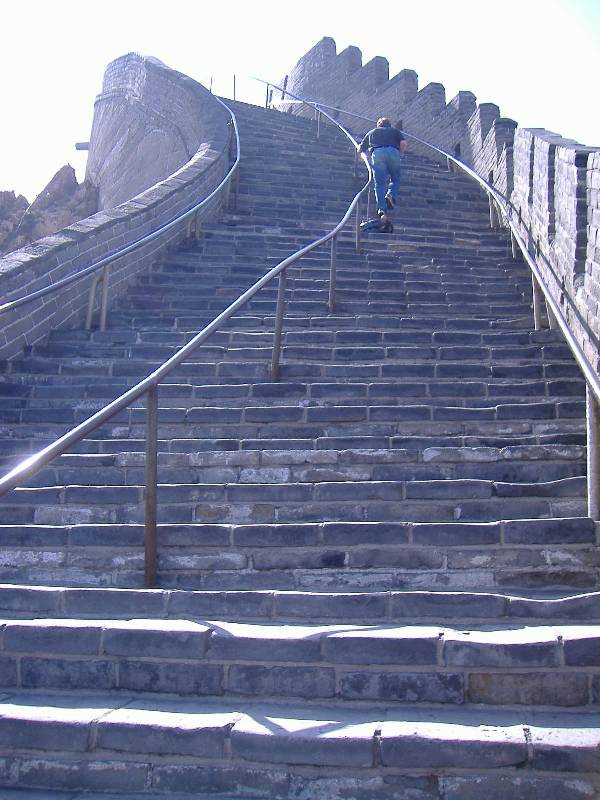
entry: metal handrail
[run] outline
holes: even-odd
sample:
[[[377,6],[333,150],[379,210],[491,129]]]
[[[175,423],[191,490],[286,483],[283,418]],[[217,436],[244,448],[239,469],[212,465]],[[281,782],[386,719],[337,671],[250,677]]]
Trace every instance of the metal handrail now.
[[[214,97],[216,101],[221,104],[230,115],[236,147],[236,158],[225,176],[215,189],[208,195],[189,209],[150,233],[132,243],[97,261],[87,267],[48,286],[11,301],[0,304],[0,314],[5,313],[35,300],[53,293],[64,287],[76,282],[106,266],[116,260],[127,255],[142,246],[154,240],[175,226],[186,220],[205,206],[231,182],[238,168],[240,156],[239,133],[235,116],[229,107],[220,98]],[[227,150],[226,146],[208,169],[212,169],[220,160]]]
[[[145,523],[145,584],[149,587],[156,585],[157,559],[157,473],[158,385],[166,377],[239,310],[245,306],[261,289],[276,277],[280,278],[274,337],[271,374],[274,381],[278,379],[281,335],[285,305],[285,283],[286,269],[308,253],[331,239],[332,243],[331,259],[334,266],[337,237],[356,209],[356,248],[360,248],[360,200],[364,193],[369,190],[372,173],[370,166],[365,158],[369,178],[363,187],[357,192],[342,219],[331,231],[287,257],[268,272],[170,358],[145,378],[113,401],[46,447],[25,459],[0,479],[0,496],[4,495],[35,475],[48,464],[141,397],[147,394],[146,439]],[[344,127],[326,113],[321,112],[347,136],[356,149],[354,138]],[[239,137],[236,123],[237,151],[236,166],[240,158]],[[211,193],[211,198],[226,184],[224,180],[215,191]]]

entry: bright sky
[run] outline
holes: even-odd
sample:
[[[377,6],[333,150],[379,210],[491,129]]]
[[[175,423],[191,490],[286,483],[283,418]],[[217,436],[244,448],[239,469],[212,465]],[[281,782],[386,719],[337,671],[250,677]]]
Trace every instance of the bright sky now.
[[[218,3],[201,0],[30,0],[26,2],[3,2],[0,68],[3,75],[0,162],[0,190],[14,190],[32,200],[62,165],[71,162],[82,180],[86,154],[75,152],[74,142],[89,140],[95,95],[99,93],[105,67],[112,59],[131,51],[153,56],[208,86],[212,75],[214,92],[232,97],[234,73],[238,100],[264,103],[264,87],[250,80],[251,75],[277,82],[322,36],[334,37],[339,51],[352,44],[363,52],[363,64],[376,55],[388,58],[391,76],[406,67],[417,71],[420,89],[433,80],[445,85],[447,102],[460,90],[471,90],[480,102],[496,102],[503,116],[514,118],[522,127],[544,127],[589,145],[600,144],[600,0],[451,0],[390,0],[369,2],[352,0],[305,0],[290,4],[268,0],[230,0]]]

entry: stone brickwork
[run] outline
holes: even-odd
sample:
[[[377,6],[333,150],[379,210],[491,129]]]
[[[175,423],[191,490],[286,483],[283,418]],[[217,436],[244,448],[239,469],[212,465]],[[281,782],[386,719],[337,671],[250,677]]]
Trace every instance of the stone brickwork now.
[[[594,369],[599,369],[599,344],[600,324],[594,263],[597,222],[594,229],[594,198],[597,206],[597,193],[593,192],[594,166],[598,158],[598,151],[542,129],[517,129],[515,135],[514,158],[514,187],[511,197],[513,205],[519,216],[521,233],[527,242],[531,253],[540,255],[538,263],[548,286]]]
[[[166,67],[157,60],[131,53],[112,62],[106,69],[101,93],[96,100],[85,178],[99,188],[99,209],[114,207],[167,177],[188,162],[202,142],[210,141],[213,134],[214,122],[206,107],[210,104],[207,90],[188,77]]]
[[[186,98],[190,99],[196,130],[195,140],[191,127],[181,134],[191,155],[186,155],[184,164],[165,179],[155,184],[145,173],[140,188],[152,186],[113,208],[105,208],[97,213],[0,259],[0,271],[4,303],[54,283],[125,247],[167,223],[191,207],[219,183],[229,166],[227,113],[208,91],[190,79],[163,66],[137,56],[127,55],[109,66],[94,125],[91,172],[108,137],[100,134],[106,115],[106,94],[120,97],[143,86],[146,97],[166,95],[166,87],[182,86],[180,94],[174,93],[173,103],[180,103],[182,108]],[[41,339],[53,328],[83,319],[86,309],[92,276],[61,290],[59,302],[55,293],[3,315],[0,337],[0,357],[10,358]],[[182,239],[188,224],[184,221],[150,243],[111,264],[110,297],[121,295],[138,273],[149,267],[159,254]],[[108,169],[98,177],[105,203],[108,196],[106,186],[112,170]],[[203,218],[213,215],[220,201],[216,201],[202,211]],[[135,148],[135,143],[129,139],[127,149]],[[113,173],[120,162],[117,158],[113,162]],[[123,123],[130,124],[127,115]]]
[[[335,106],[373,120],[384,114],[399,122],[405,131],[458,156],[489,182],[512,204],[518,215],[521,232],[534,255],[540,254],[540,266],[548,286],[561,307],[579,343],[596,369],[600,366],[600,337],[599,227],[600,148],[588,147],[544,129],[521,129],[514,120],[501,117],[499,107],[491,103],[478,105],[473,93],[462,91],[447,104],[443,84],[431,83],[419,90],[416,72],[405,69],[389,79],[388,62],[379,56],[363,66],[360,50],[352,46],[337,55],[335,41],[327,36],[305,54],[290,72],[286,89],[293,94]],[[340,113],[340,120],[360,136],[370,127],[370,123]],[[437,160],[443,159],[419,144],[410,142],[410,151]],[[300,104],[284,104],[283,108],[295,114],[312,114]]]

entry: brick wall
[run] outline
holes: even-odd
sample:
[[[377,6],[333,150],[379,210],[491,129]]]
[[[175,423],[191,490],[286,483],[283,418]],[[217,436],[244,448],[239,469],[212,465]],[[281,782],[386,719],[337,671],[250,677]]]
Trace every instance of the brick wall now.
[[[416,72],[406,69],[389,78],[387,60],[377,57],[363,67],[361,52],[354,46],[337,55],[334,39],[324,38],[312,48],[290,72],[287,89],[296,95],[329,104],[374,119],[383,114],[401,122],[404,130],[460,157],[511,202],[519,216],[521,233],[528,243],[532,254],[540,254],[539,262],[547,284],[562,308],[580,344],[597,369],[600,364],[600,149],[587,147],[543,129],[521,129],[514,120],[501,117],[499,107],[491,103],[478,105],[472,93],[462,91],[447,104],[443,84],[431,83],[419,90]],[[359,136],[372,125],[340,113],[340,120]],[[437,160],[442,159],[423,146],[409,142],[410,151]],[[285,110],[300,114],[310,113],[304,106],[290,104]]]
[[[106,208],[96,214],[0,259],[0,278],[4,303],[49,285],[121,249],[142,236],[152,232],[192,206],[218,184],[229,167],[227,113],[209,92],[189,78],[140,57],[125,56],[109,65],[103,88],[118,93],[144,85],[146,96],[150,97],[154,91],[149,84],[158,81],[157,95],[164,91],[165,81],[171,86],[183,83],[182,96],[192,97],[195,117],[202,135],[191,158],[171,175],[114,208]],[[1,315],[0,358],[11,358],[24,348],[44,338],[52,328],[84,320],[92,275],[56,293]],[[110,289],[111,298],[123,293],[138,273],[148,268],[161,252],[180,241],[186,234],[187,224],[184,220],[157,239],[111,264]],[[215,214],[221,201],[216,200],[201,214],[205,219]],[[191,127],[186,135],[191,143],[193,134]]]

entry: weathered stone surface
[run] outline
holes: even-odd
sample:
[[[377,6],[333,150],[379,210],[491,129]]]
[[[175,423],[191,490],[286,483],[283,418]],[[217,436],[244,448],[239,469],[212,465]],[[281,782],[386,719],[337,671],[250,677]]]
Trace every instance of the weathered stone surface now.
[[[542,673],[538,671],[534,673],[512,673],[508,674],[492,673],[470,673],[468,681],[468,698],[470,702],[500,705],[509,704],[572,706],[588,705],[589,699],[588,679],[586,675],[578,672],[550,672]]]
[[[442,778],[443,796],[444,800],[479,800],[483,797],[493,800],[504,800],[508,797],[518,800],[543,800],[550,797],[557,800],[593,800],[597,795],[597,785],[585,778],[558,779],[539,776],[496,776],[448,777]]]
[[[527,746],[521,726],[499,727],[482,725],[478,727],[458,724],[417,721],[413,722],[384,722],[381,731],[381,752],[382,762],[385,766],[419,768],[470,767],[474,764],[485,769],[523,765],[527,760]]]
[[[227,690],[236,694],[265,697],[270,695],[290,697],[321,698],[333,697],[335,690],[335,675],[333,669],[316,667],[299,667],[277,666],[269,667],[258,665],[234,665],[229,666],[227,681]]]
[[[192,713],[188,713],[182,708],[156,710],[137,706],[114,711],[100,720],[97,729],[97,747],[122,752],[191,755],[203,757],[222,758],[224,754],[225,742],[229,729],[235,720],[235,715],[214,713]]]
[[[341,695],[347,699],[362,700],[391,701],[410,703],[439,703],[462,704],[464,699],[463,675],[448,673],[371,673],[354,671],[356,672],[343,672],[340,679]]]
[[[311,720],[309,716],[296,719],[273,717],[261,719],[258,715],[254,718],[243,717],[234,727],[231,733],[232,753],[242,759],[292,764],[325,765],[355,768],[371,766],[373,761],[372,744],[376,723],[354,724],[335,719],[335,715],[329,720]]]

